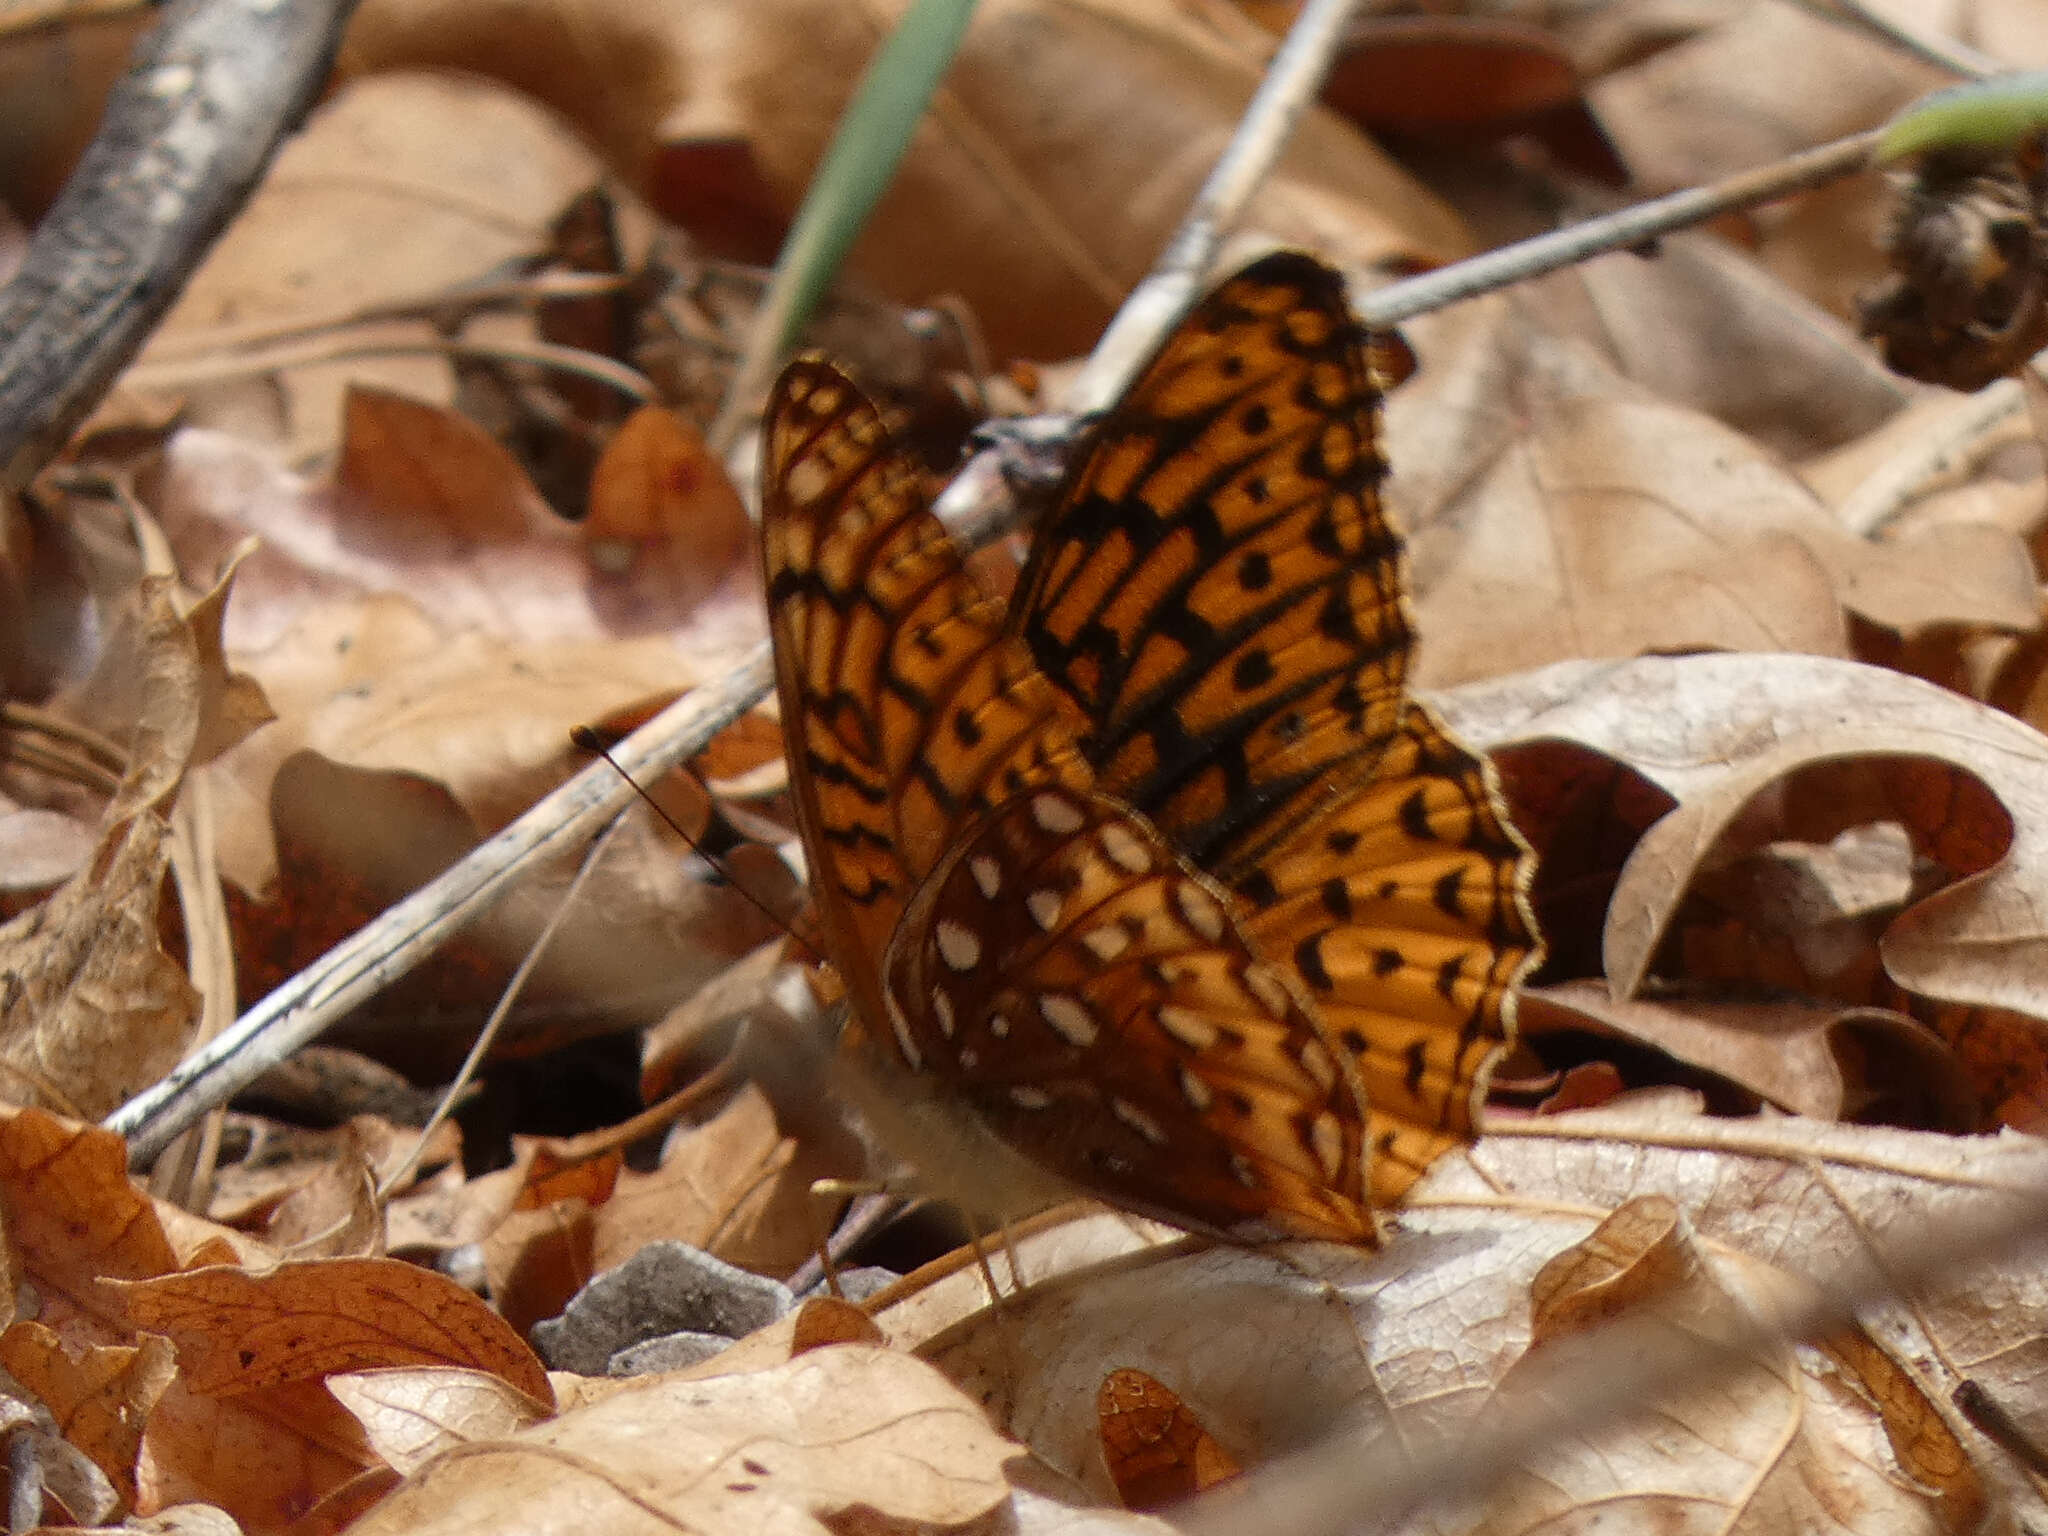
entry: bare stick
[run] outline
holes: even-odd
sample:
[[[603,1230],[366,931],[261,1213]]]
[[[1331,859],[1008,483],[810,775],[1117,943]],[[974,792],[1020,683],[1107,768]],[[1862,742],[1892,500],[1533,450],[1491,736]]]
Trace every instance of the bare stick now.
[[[20,489],[57,450],[142,343],[204,253],[253,189],[282,137],[302,118],[324,80],[354,0],[177,0],[140,46],[135,62],[111,94],[99,134],[34,235],[18,275],[0,292],[0,489]]]
[[[1879,134],[1875,129],[1803,151],[1765,168],[1742,172],[1705,187],[1687,189],[1487,253],[1365,294],[1356,301],[1362,319],[1368,326],[1388,326],[1468,298],[1579,263],[1595,255],[1641,247],[1663,235],[1694,227],[1716,216],[1817,187],[1865,169]]]
[[[1318,94],[1357,0],[1307,0],[1267,69],[1232,138],[1197,193],[1180,226],[1149,273],[1127,297],[1071,386],[1067,408],[1081,415],[1105,409],[1123,395],[1161,340],[1192,306],[1204,286],[1222,240],[1277,159],[1304,111]]]
[[[529,861],[586,836],[630,801],[635,792],[613,768],[601,762],[590,765],[435,880],[391,908],[256,1004],[234,1026],[108,1117],[105,1125],[130,1139],[131,1162],[146,1163],[177,1133],[427,958],[521,874]],[[765,693],[772,675],[765,645],[722,682],[693,691],[614,748],[615,761],[635,778],[652,778],[685,759]]]

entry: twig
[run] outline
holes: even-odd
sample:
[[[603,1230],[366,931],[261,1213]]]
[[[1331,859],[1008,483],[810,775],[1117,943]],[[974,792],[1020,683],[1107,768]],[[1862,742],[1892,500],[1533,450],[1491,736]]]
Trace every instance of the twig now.
[[[1233,137],[1196,194],[1191,207],[1154,266],[1123,303],[1068,391],[1068,408],[1080,416],[1106,409],[1124,394],[1160,341],[1193,305],[1206,282],[1223,237],[1270,170],[1306,108],[1317,95],[1358,0],[1307,0],[1265,73]]]
[[[1879,134],[1874,130],[1803,151],[1765,168],[1742,172],[1705,187],[1688,189],[1502,248],[1365,294],[1356,301],[1362,320],[1371,327],[1388,326],[1510,284],[1552,272],[1607,252],[1643,247],[1660,236],[1696,226],[1720,215],[1816,187],[1865,169]]]
[[[588,879],[611,848],[621,823],[615,819],[594,838],[575,874],[538,935],[527,948],[457,1072],[403,1160],[377,1183],[373,1197],[381,1209],[397,1188],[417,1168],[437,1130],[451,1114],[496,1039],[539,962],[582,893]]]
[[[134,64],[112,92],[98,136],[34,235],[18,275],[0,292],[0,488],[20,489],[57,450],[142,342],[205,251],[252,190],[279,142],[309,107],[326,76],[354,0],[177,0],[140,46]]]
[[[420,354],[528,364],[571,374],[609,386],[637,404],[652,401],[658,392],[644,374],[601,354],[566,345],[536,340],[492,340],[463,337],[438,337],[431,339],[366,339],[343,332],[318,338],[245,351],[137,364],[124,374],[123,383],[132,388],[169,392],[192,385],[353,358],[374,358]]]
[[[145,1164],[175,1135],[215,1104],[219,1104],[427,958],[509,886],[531,860],[583,838],[630,801],[634,791],[611,766],[595,762],[439,877],[392,907],[257,1003],[230,1029],[106,1119],[106,1126],[129,1138],[131,1163]],[[687,695],[615,747],[612,755],[628,775],[649,781],[685,759],[765,693],[773,674],[764,646],[720,682]]]

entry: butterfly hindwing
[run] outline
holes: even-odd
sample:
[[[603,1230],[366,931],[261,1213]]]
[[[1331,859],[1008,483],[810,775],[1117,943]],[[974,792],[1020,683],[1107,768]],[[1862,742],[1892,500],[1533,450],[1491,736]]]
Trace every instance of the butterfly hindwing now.
[[[1456,742],[1428,708],[1411,702],[1375,776],[1265,857],[1237,888],[1247,933],[1275,961],[1288,967],[1343,1053],[1358,1064],[1370,1109],[1371,1196],[1376,1206],[1395,1202],[1439,1153],[1471,1139],[1491,1062],[1512,1033],[1512,992],[1541,951],[1526,895],[1534,857],[1504,814],[1491,765]]]
[[[1363,1197],[1363,1097],[1352,1067],[1276,968],[1260,960],[1232,915],[1230,898],[1182,861],[1148,824],[1113,801],[1054,787],[1035,790],[996,809],[931,875],[908,909],[886,960],[887,1007],[902,1050],[922,1070],[951,1081],[997,1134],[1074,1184],[1125,1206],[1241,1238],[1285,1233],[1371,1242],[1374,1233]]]

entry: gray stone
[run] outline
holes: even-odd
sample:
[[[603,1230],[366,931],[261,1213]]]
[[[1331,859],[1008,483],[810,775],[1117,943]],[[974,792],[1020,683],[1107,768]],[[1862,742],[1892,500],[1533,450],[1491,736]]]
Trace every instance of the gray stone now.
[[[722,1335],[689,1331],[682,1331],[632,1345],[615,1353],[608,1363],[607,1374],[613,1377],[627,1377],[682,1369],[713,1357],[731,1346],[734,1341]]]
[[[700,1332],[735,1339],[779,1318],[795,1304],[786,1285],[737,1268],[679,1240],[663,1240],[648,1244],[624,1263],[590,1280],[559,1317],[535,1324],[530,1334],[537,1350],[552,1368],[593,1376],[605,1375],[612,1356],[634,1345],[680,1332]]]

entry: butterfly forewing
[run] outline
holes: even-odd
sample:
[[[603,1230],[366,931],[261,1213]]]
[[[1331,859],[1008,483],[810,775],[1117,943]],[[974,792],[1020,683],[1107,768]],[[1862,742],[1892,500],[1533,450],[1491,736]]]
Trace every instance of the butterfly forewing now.
[[[1288,965],[1338,1045],[1359,1067],[1370,1109],[1371,1197],[1381,1206],[1398,1199],[1438,1154],[1471,1138],[1486,1073],[1511,1031],[1511,992],[1540,949],[1525,895],[1534,856],[1504,816],[1490,766],[1454,742],[1429,709],[1411,704],[1373,779],[1268,855],[1238,887],[1248,933],[1275,961]]]
[[[1377,446],[1378,388],[1363,334],[1348,315],[1340,277],[1310,257],[1283,252],[1231,277],[1197,307],[1106,421],[1037,537],[1008,619],[1044,670],[1081,708],[1100,789],[1128,801],[1198,866],[1226,880],[1324,796],[1329,775],[1364,773],[1396,729],[1411,635],[1401,592],[1400,545],[1379,508],[1385,465]]]
[[[1016,644],[1000,632],[1000,607],[968,576],[956,547],[930,512],[922,473],[892,441],[876,410],[843,374],[822,361],[805,359],[786,369],[771,400],[764,428],[764,570],[783,721],[814,894],[830,954],[865,1018],[880,1016],[879,958],[913,889],[970,820],[1027,782],[1086,780],[1086,768],[1054,716],[1062,705]]]
[[[924,1070],[950,1080],[996,1133],[1066,1179],[1122,1205],[1240,1238],[1282,1232],[1369,1242],[1374,1233],[1363,1197],[1363,1099],[1355,1072],[1276,968],[1262,962],[1233,917],[1229,897],[1186,865],[1145,821],[1106,798],[1043,788],[1004,804],[934,871],[905,914],[887,960],[888,1005],[902,1051]]]

